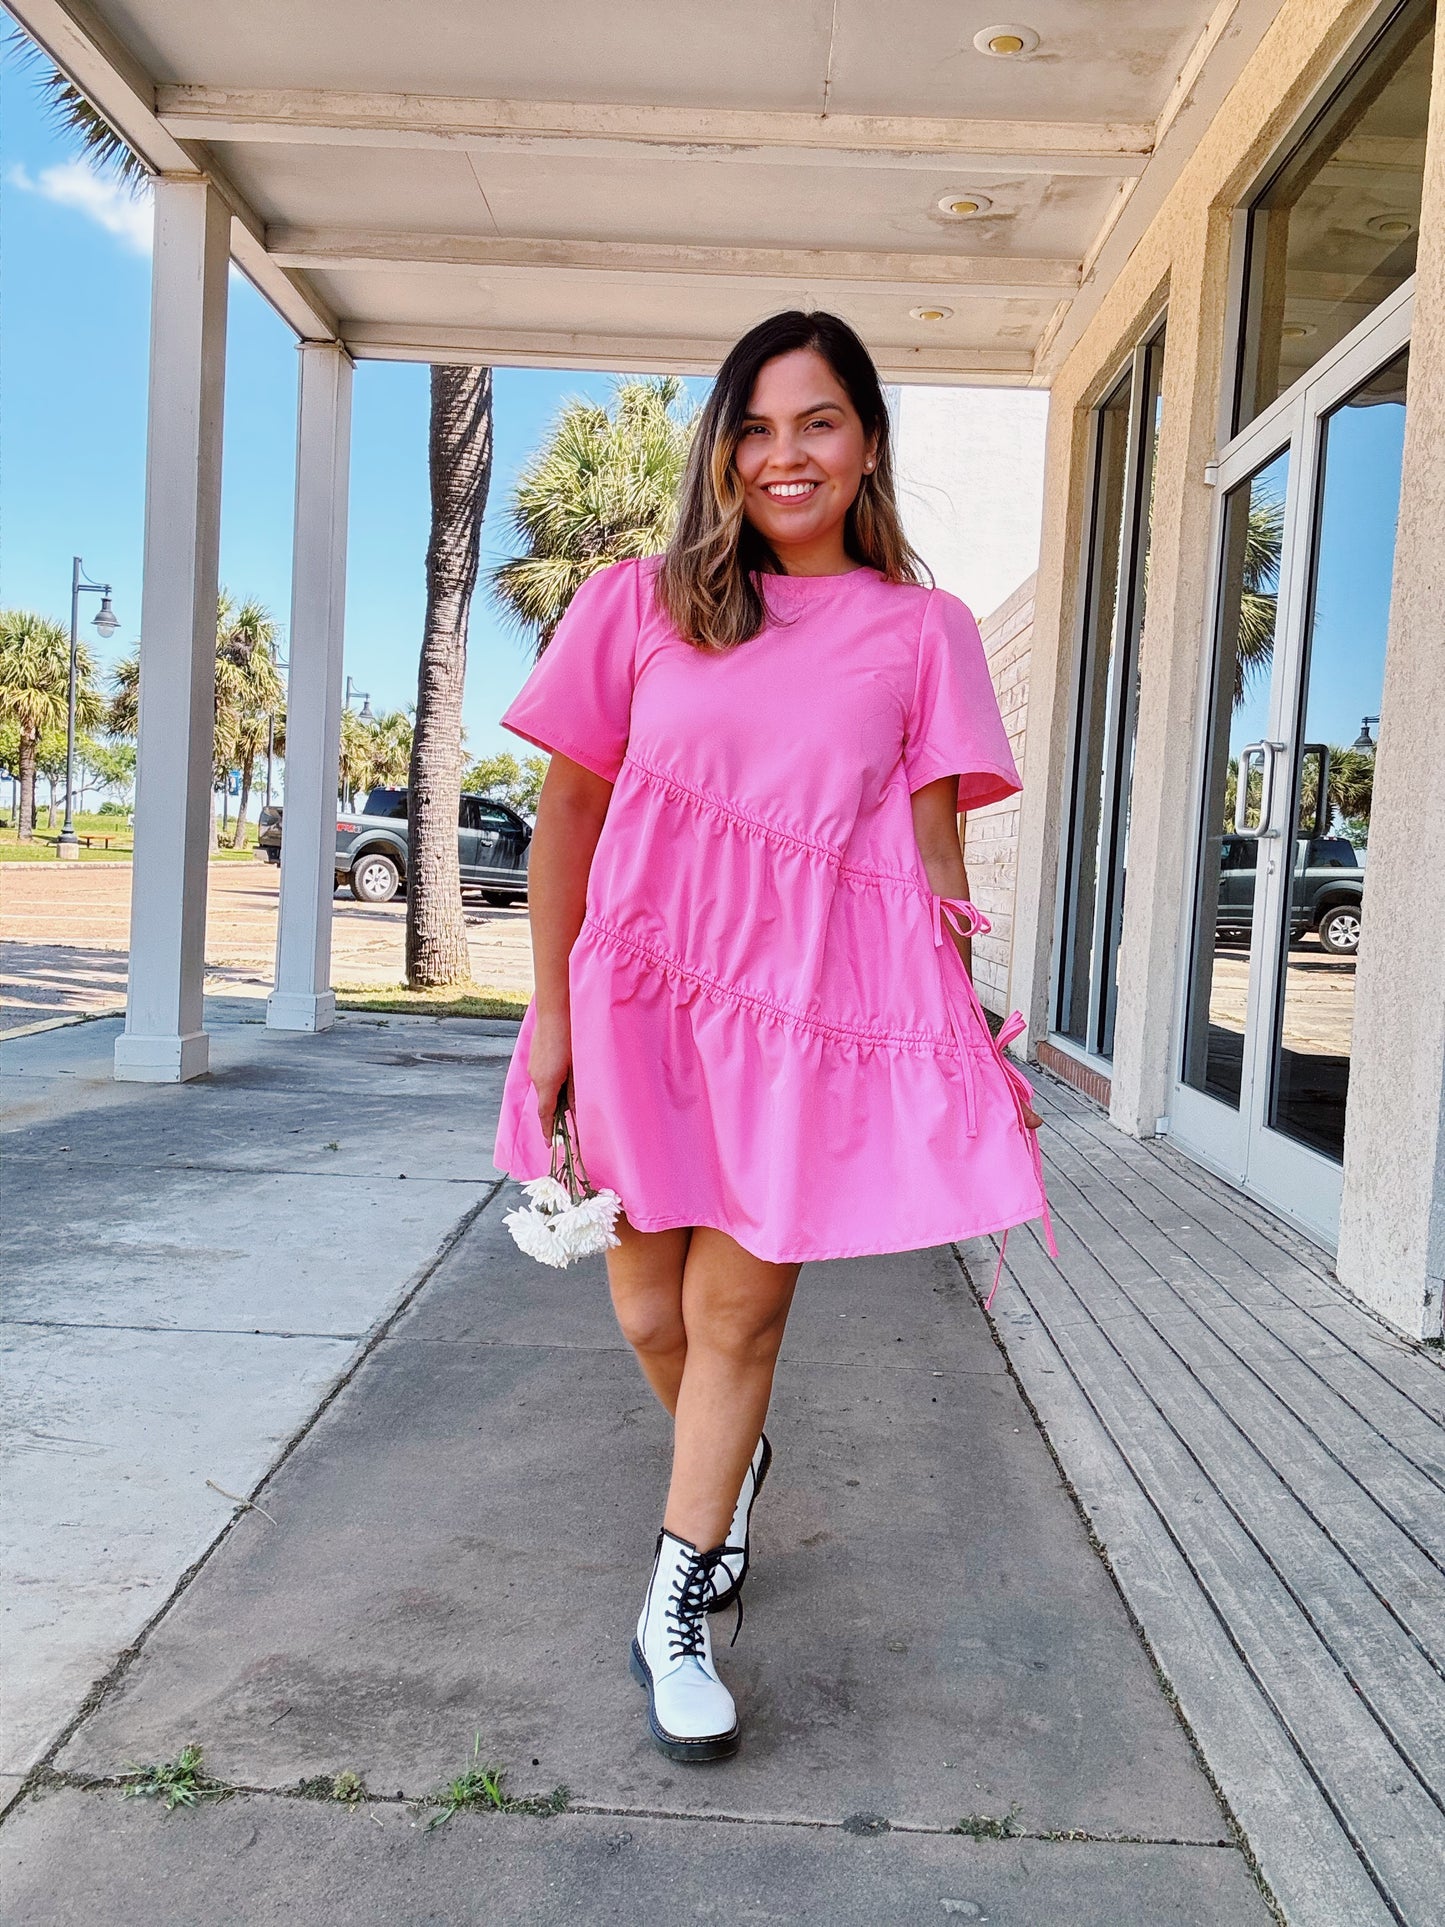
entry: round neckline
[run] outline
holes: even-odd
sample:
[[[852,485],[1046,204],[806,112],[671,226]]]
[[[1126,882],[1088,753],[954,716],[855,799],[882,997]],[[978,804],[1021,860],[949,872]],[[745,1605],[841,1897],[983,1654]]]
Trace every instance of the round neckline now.
[[[866,564],[857,568],[834,574],[815,576],[767,572],[758,574],[765,595],[781,588],[782,593],[816,593],[825,591],[860,577],[870,577],[875,581],[881,580],[879,572]]]

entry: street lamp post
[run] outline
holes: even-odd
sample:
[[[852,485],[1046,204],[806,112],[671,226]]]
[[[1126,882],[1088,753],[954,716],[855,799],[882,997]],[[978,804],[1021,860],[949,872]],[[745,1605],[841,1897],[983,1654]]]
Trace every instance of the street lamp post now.
[[[110,638],[120,626],[111,605],[111,585],[93,582],[86,577],[81,558],[76,555],[73,559],[70,627],[64,823],[57,845],[57,858],[72,860],[78,859],[79,841],[73,826],[73,770],[76,727],[77,690],[78,611],[80,594],[87,592],[99,593],[102,598],[100,609],[92,623],[104,640]]]

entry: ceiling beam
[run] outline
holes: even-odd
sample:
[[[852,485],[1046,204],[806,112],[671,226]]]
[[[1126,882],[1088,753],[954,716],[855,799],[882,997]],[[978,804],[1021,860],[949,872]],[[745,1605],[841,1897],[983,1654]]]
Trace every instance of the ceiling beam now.
[[[1071,261],[974,254],[942,254],[646,243],[588,239],[543,239],[295,228],[274,224],[266,229],[265,243],[272,260],[284,267],[325,271],[368,270],[379,266],[427,271],[493,269],[552,270],[836,283],[867,287],[878,284],[941,287],[961,293],[1002,298],[1078,289],[1079,265]]]
[[[428,326],[343,318],[340,329],[345,346],[358,359],[652,373],[713,375],[734,341],[684,336],[599,334],[588,331],[525,330],[463,326]],[[891,344],[874,341],[870,344],[884,380],[953,385],[1031,385],[1033,354],[1027,350]]]
[[[1153,128],[1148,124],[836,115],[775,111],[464,98],[308,89],[243,89],[193,85],[162,85],[155,90],[159,121],[176,139],[524,152],[586,157],[702,158],[726,162],[935,170],[941,167],[1023,173],[1119,177],[1141,174],[1152,152]]]
[[[209,178],[232,211],[231,254],[237,266],[303,339],[336,340],[336,322],[324,303],[299,277],[266,255],[261,222],[213,159],[165,129],[154,112],[156,89],[149,76],[104,22],[79,0],[6,0],[11,14],[154,174]]]

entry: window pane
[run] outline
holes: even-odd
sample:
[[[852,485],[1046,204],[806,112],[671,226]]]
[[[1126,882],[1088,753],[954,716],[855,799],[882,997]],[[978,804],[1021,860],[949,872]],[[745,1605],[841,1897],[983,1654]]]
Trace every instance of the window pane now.
[[[1113,1043],[1117,954],[1122,918],[1137,697],[1139,639],[1143,623],[1154,468],[1159,422],[1164,339],[1161,333],[1141,350],[1136,393],[1141,421],[1130,424],[1131,376],[1118,384],[1096,413],[1096,457],[1074,759],[1073,790],[1065,864],[1065,894],[1056,1024],[1058,1031],[1096,1054],[1110,1056]]]
[[[1333,1158],[1342,1160],[1349,1073],[1356,959],[1366,872],[1376,733],[1381,705],[1403,443],[1408,355],[1402,352],[1353,394],[1325,422],[1309,609],[1302,730],[1295,774],[1291,903],[1276,1031],[1270,1125]]]
[[[1415,271],[1434,32],[1434,5],[1412,0],[1395,17],[1313,123],[1251,208],[1248,227],[1243,338],[1234,424],[1237,433],[1290,387]]]
[[[1287,448],[1256,474],[1230,491],[1225,505],[1220,594],[1203,799],[1186,1028],[1184,1082],[1238,1109],[1240,1101],[1258,844],[1263,785],[1263,758],[1245,764],[1243,810],[1235,809],[1242,750],[1267,738],[1289,456]]]

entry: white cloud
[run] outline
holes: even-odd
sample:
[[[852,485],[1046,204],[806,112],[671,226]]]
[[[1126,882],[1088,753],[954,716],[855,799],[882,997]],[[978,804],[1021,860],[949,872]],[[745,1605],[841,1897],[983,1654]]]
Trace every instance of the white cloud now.
[[[84,214],[136,253],[149,254],[153,244],[153,197],[148,187],[133,193],[129,187],[98,172],[83,161],[76,159],[46,167],[33,177],[22,164],[10,168],[7,179],[18,188]]]

